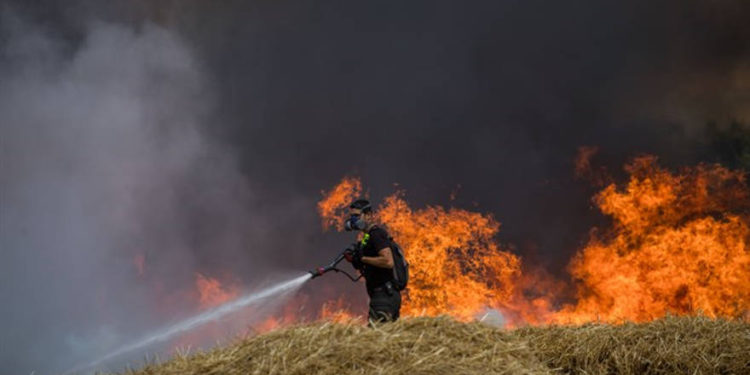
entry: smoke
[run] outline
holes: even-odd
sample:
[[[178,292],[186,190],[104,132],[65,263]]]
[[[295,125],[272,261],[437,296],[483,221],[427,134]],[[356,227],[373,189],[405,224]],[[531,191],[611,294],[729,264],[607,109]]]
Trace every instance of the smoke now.
[[[44,4],[19,0],[0,20],[0,244],[3,254],[0,277],[2,335],[0,361],[5,372],[58,370],[97,348],[120,342],[192,309],[182,297],[198,270],[214,278],[230,272],[243,286],[252,284],[278,269],[308,269],[325,261],[350,239],[343,234],[322,234],[315,207],[320,190],[330,188],[345,175],[359,175],[374,201],[392,193],[397,182],[414,208],[430,204],[453,205],[492,214],[501,222],[500,241],[515,245],[527,264],[540,264],[561,277],[568,259],[585,241],[589,229],[604,220],[589,204],[593,190],[574,177],[574,158],[580,145],[600,147],[592,162],[616,167],[639,152],[657,154],[667,166],[688,165],[713,158],[702,129],[707,122],[748,121],[750,4],[745,0],[698,1],[582,1],[372,2],[331,1],[324,4],[244,1],[134,0],[95,2],[81,0]],[[340,295],[365,300],[359,287],[321,277],[309,295]]]
[[[128,353],[151,346],[155,343],[162,342],[182,333],[190,332],[203,325],[219,320],[226,315],[236,312],[250,305],[272,298],[271,303],[298,289],[301,285],[312,277],[311,273],[306,273],[295,278],[268,288],[262,291],[243,296],[235,300],[222,305],[214,309],[190,318],[158,331],[136,342],[123,346],[90,364],[84,368],[92,368],[97,365],[122,355]]]
[[[267,223],[248,211],[254,199],[249,181],[238,172],[233,155],[204,135],[215,98],[200,65],[177,34],[148,22],[138,27],[98,22],[89,23],[80,42],[74,44],[9,12],[3,14],[0,77],[0,182],[2,208],[0,212],[0,282],[2,334],[0,361],[3,373],[44,373],[61,370],[157,325],[195,308],[174,295],[191,291],[195,271],[211,272],[214,261],[226,266],[230,259],[246,274],[270,265],[261,258],[247,257],[244,253],[253,246],[262,247],[262,233]],[[142,267],[134,263],[137,256],[142,260]]]
[[[201,11],[172,9],[171,26],[189,36],[201,53],[219,90],[223,138],[239,147],[242,170],[262,181],[259,188],[268,201],[283,202],[286,195],[304,194],[334,185],[345,174],[360,175],[375,201],[391,193],[396,182],[414,206],[429,204],[457,205],[494,213],[503,226],[499,236],[563,277],[565,263],[585,240],[589,229],[602,222],[589,203],[593,189],[573,177],[574,158],[580,145],[600,146],[595,161],[618,171],[626,160],[643,152],[658,155],[666,166],[683,166],[714,158],[706,146],[703,129],[708,122],[748,121],[750,42],[750,3],[741,0],[703,1],[598,1],[560,2],[532,1],[477,1],[467,5],[449,1],[368,3],[335,1],[323,5],[231,2],[225,8],[198,2]],[[448,199],[459,184],[462,188],[454,201]],[[311,196],[303,207],[314,207]]]

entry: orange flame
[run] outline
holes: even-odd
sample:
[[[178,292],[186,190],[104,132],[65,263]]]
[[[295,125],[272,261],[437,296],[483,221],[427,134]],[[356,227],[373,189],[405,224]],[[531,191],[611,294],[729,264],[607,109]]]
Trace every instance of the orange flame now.
[[[502,311],[504,321],[511,326],[523,324],[648,321],[669,313],[681,315],[702,313],[712,317],[750,318],[750,190],[743,174],[718,166],[700,165],[674,172],[659,167],[655,157],[646,156],[635,159],[624,168],[630,177],[624,186],[611,183],[594,196],[594,204],[613,221],[610,228],[592,229],[588,243],[579,250],[568,265],[573,282],[558,281],[541,269],[522,263],[522,258],[496,240],[501,224],[491,215],[455,208],[432,206],[416,209],[409,206],[402,191],[385,198],[376,211],[377,218],[402,247],[411,266],[409,287],[403,295],[402,316],[447,314],[465,322],[486,315],[487,308]],[[350,321],[360,316],[346,297],[335,299],[311,310],[306,310],[303,296],[287,304],[282,313],[253,324],[251,330],[260,333],[303,321],[311,317],[338,322]],[[349,203],[362,195],[360,179],[347,177],[324,196],[318,207],[324,229],[333,228],[340,230]],[[237,287],[198,273],[194,281],[200,308],[214,307],[239,296]],[[590,160],[596,148],[581,148],[575,172],[597,184],[612,180],[604,168],[593,169]],[[194,334],[218,337],[226,333],[215,327]],[[562,304],[562,291],[574,292],[575,299],[572,303]],[[140,274],[145,268],[145,258],[136,256],[133,263]]]
[[[336,322],[348,322],[357,319],[355,315],[349,312],[350,307],[343,297],[338,299],[338,300],[326,303],[322,306],[320,314],[320,319]]]
[[[625,167],[631,178],[624,188],[611,184],[596,195],[595,202],[603,213],[614,218],[613,227],[602,236],[593,231],[590,241],[571,261],[569,268],[576,283],[577,301],[558,309],[559,299],[554,297],[566,284],[539,272],[531,273],[523,267],[519,257],[501,247],[495,239],[501,224],[490,215],[453,208],[431,206],[416,210],[410,208],[400,192],[387,197],[377,211],[380,220],[403,248],[411,266],[411,279],[402,307],[402,315],[429,315],[448,314],[460,320],[472,320],[487,308],[499,309],[508,315],[512,323],[580,323],[598,320],[612,322],[652,320],[668,313],[691,314],[701,312],[710,316],[743,317],[750,307],[750,198],[750,193],[742,173],[715,166],[700,165],[674,174],[657,166],[655,157],[640,157]],[[358,179],[346,178],[321,202],[321,216],[328,228],[339,222],[350,199],[359,195],[361,184]],[[326,307],[323,316],[331,316],[330,307]]]
[[[238,290],[234,287],[225,287],[216,279],[196,273],[195,285],[199,295],[199,303],[201,308],[207,308],[214,307],[237,297],[238,295]]]
[[[494,239],[501,225],[492,216],[456,209],[447,210],[438,206],[413,211],[399,193],[386,198],[378,213],[379,219],[386,224],[392,236],[398,240],[411,264],[409,294],[404,298],[402,313],[406,315],[428,315],[449,314],[461,320],[473,319],[482,309],[490,306],[495,307],[510,300],[515,293],[515,281],[520,274],[520,258],[501,249]]]
[[[509,252],[502,250],[494,239],[501,225],[492,216],[458,209],[447,209],[437,206],[413,211],[403,198],[403,194],[397,193],[385,199],[377,212],[379,220],[384,223],[403,249],[410,263],[410,284],[408,293],[403,298],[402,315],[430,315],[449,314],[461,320],[471,320],[485,308],[509,305],[518,293],[516,282],[520,275],[520,259]],[[349,197],[357,195],[342,193],[342,189],[351,186],[361,186],[358,180],[347,179],[345,184],[341,184],[332,190],[339,197]],[[338,202],[336,209],[343,210],[350,201],[326,198],[326,202]],[[322,216],[325,223],[340,219],[337,215]],[[329,213],[337,210],[329,209]]]
[[[717,166],[702,165],[674,174],[657,166],[655,157],[640,157],[626,167],[631,179],[623,190],[611,184],[594,198],[601,211],[614,219],[614,228],[603,236],[593,235],[589,243],[573,260],[570,267],[571,273],[580,284],[577,305],[562,310],[557,318],[562,321],[584,322],[596,319],[612,322],[627,320],[646,321],[671,313],[676,314],[692,314],[701,312],[709,316],[741,317],[750,308],[750,228],[747,215],[749,191],[742,174]]]
[[[344,229],[342,223],[346,215],[346,210],[349,204],[355,199],[361,197],[362,188],[360,180],[356,178],[344,177],[338,185],[328,193],[322,192],[325,198],[318,203],[318,211],[322,220],[322,225],[324,230],[335,228],[338,230]]]

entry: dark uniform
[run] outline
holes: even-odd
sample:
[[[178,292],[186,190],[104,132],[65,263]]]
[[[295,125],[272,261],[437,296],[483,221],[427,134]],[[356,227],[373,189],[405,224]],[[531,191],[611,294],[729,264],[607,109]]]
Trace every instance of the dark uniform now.
[[[367,291],[370,298],[369,313],[369,319],[372,321],[394,321],[398,319],[401,305],[401,296],[399,291],[394,288],[393,283],[393,270],[388,268],[383,268],[365,264],[364,263],[362,272],[366,280]],[[383,249],[391,247],[391,242],[386,231],[380,227],[374,226],[363,236],[362,243],[362,256],[374,257],[379,256],[378,252]]]

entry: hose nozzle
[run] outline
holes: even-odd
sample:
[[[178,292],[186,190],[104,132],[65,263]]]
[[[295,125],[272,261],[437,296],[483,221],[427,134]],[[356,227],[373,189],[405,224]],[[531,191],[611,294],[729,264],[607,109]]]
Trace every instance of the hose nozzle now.
[[[312,273],[312,278],[315,278],[321,276],[326,273],[332,270],[333,267],[327,266],[329,267],[319,267],[313,270],[308,271],[311,275]]]
[[[350,280],[355,281],[359,280],[359,278],[363,276],[360,275],[359,277],[355,278],[346,272],[335,267],[345,258],[345,252],[343,252],[337,256],[333,261],[333,262],[326,266],[322,266],[317,268],[313,270],[307,271],[312,275],[311,279],[321,276],[326,273],[330,271],[334,271],[342,273],[346,275]]]

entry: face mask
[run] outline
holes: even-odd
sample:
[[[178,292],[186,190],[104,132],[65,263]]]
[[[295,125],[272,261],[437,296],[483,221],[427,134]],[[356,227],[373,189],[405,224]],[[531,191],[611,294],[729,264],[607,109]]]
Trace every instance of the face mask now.
[[[366,227],[366,223],[365,220],[360,216],[362,215],[358,215],[352,214],[350,218],[345,221],[345,230],[347,231],[362,230]]]

